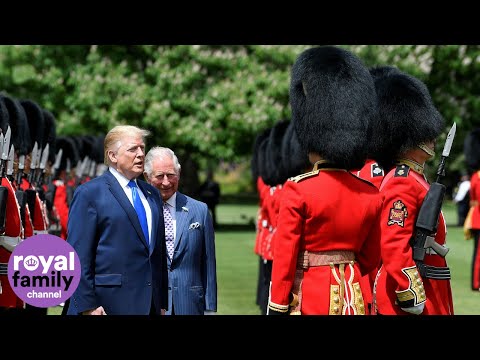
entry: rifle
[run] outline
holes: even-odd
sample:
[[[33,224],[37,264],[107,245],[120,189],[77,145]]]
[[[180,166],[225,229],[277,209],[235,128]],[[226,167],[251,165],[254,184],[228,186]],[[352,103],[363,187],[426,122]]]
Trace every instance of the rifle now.
[[[431,184],[421,206],[416,220],[414,237],[412,237],[413,258],[415,261],[418,269],[421,276],[434,279],[442,279],[446,280],[450,279],[450,271],[448,267],[437,267],[425,265],[423,261],[426,253],[431,249],[440,256],[445,257],[449,250],[447,247],[439,244],[435,241],[435,236],[437,232],[439,218],[445,194],[446,189],[445,185],[440,183],[440,177],[445,177],[445,167],[446,159],[449,155],[455,135],[456,129],[456,123],[454,123],[447,136],[442,154],[442,157],[437,172],[437,180]]]

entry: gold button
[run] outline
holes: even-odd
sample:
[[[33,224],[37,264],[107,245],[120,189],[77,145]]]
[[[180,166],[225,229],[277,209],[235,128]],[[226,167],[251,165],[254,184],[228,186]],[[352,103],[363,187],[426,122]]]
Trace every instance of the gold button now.
[[[338,313],[339,311],[339,309],[336,305],[333,309],[335,313]]]
[[[339,303],[339,297],[337,296],[336,295],[333,299],[333,300],[335,303]]]
[[[338,288],[334,288],[333,292],[336,294],[338,294]]]

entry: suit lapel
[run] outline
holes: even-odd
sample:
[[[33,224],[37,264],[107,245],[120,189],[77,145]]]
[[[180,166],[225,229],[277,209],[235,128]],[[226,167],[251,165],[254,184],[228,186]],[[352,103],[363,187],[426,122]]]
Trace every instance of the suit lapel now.
[[[186,223],[189,217],[188,209],[186,196],[177,191],[176,204],[176,230],[175,249],[178,250],[180,242],[181,242],[183,233],[186,226]]]
[[[106,173],[107,181],[106,181],[112,194],[116,199],[122,208],[123,208],[135,229],[139,237],[145,246],[148,248],[148,245],[145,238],[136,212],[125,193],[118,182],[112,174],[108,170]]]
[[[141,181],[137,181],[138,186],[139,186],[146,198],[150,206],[152,217],[152,223],[150,249],[150,255],[155,247],[155,242],[158,241],[156,234],[158,227],[157,219],[160,217],[159,210],[153,198],[152,194],[150,190],[146,188],[145,184]]]

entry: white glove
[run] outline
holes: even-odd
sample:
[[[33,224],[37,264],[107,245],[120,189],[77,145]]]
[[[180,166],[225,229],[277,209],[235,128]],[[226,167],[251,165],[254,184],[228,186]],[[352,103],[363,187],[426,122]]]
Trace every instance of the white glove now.
[[[415,306],[404,308],[400,308],[404,311],[415,315],[419,315],[423,312],[425,304],[426,303],[422,303],[420,304]]]
[[[214,311],[205,310],[204,313],[204,315],[216,315],[216,312]]]

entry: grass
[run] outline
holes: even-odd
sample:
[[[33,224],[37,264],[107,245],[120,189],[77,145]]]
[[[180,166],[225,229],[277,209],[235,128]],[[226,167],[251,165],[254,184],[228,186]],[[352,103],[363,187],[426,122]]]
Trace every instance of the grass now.
[[[255,302],[258,271],[258,256],[254,254],[253,249],[255,237],[254,221],[256,217],[257,206],[253,204],[240,205],[222,204],[217,207],[218,219],[221,226],[216,232],[216,244],[218,287],[218,315],[257,315],[261,312]],[[450,202],[445,202],[443,211],[447,221],[447,245],[450,249],[446,258],[452,274],[451,286],[452,286],[455,315],[480,315],[480,292],[473,292],[470,287],[470,270],[473,247],[473,241],[466,241],[463,237],[463,229],[455,226],[456,222],[456,209],[454,204]],[[61,307],[49,308],[49,314],[57,315],[61,313]]]

